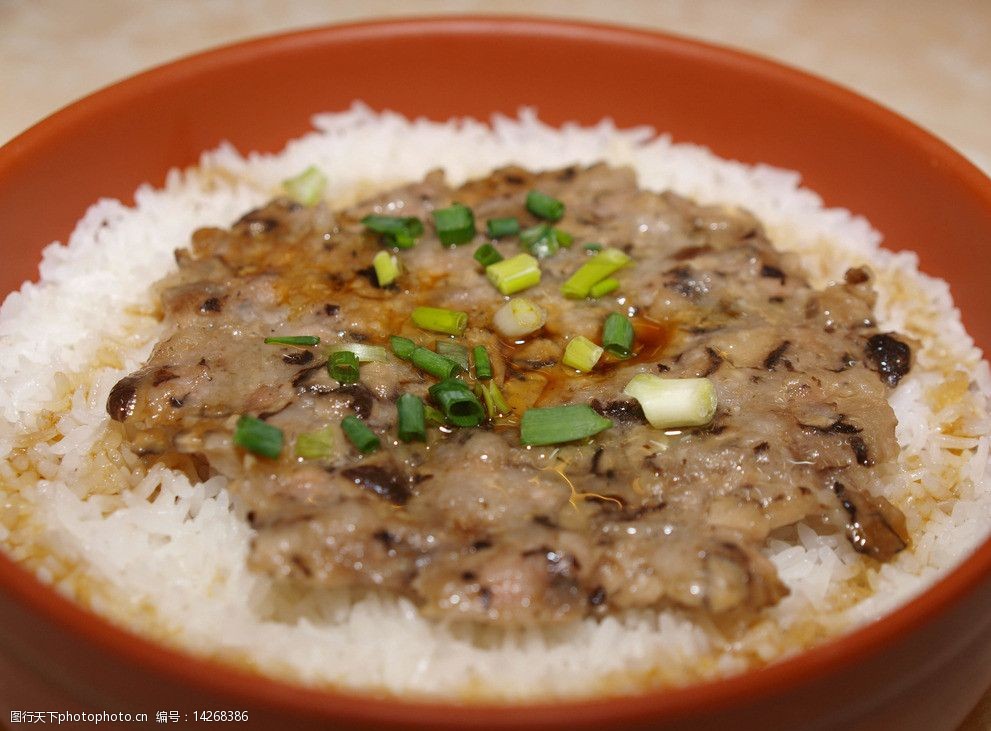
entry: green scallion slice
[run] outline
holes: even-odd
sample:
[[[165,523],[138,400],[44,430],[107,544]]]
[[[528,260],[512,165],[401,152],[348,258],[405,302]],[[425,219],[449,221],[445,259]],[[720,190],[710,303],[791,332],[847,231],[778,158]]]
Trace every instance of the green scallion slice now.
[[[459,364],[426,348],[420,347],[416,347],[412,352],[410,358],[413,365],[433,376],[442,379],[448,378],[461,369]]]
[[[518,234],[520,230],[520,225],[518,219],[511,217],[503,218],[489,219],[487,222],[487,233],[492,238],[501,238]]]
[[[362,343],[347,343],[333,346],[327,351],[330,353],[341,352],[345,351],[353,353],[361,363],[370,362],[388,362],[388,354],[384,346],[370,345]]]
[[[393,353],[398,357],[404,360],[410,360],[414,350],[418,347],[415,342],[407,338],[399,336],[390,336],[390,345]]]
[[[541,275],[538,260],[528,254],[520,254],[487,267],[486,272],[487,277],[499,291],[502,295],[512,295],[540,283]]]
[[[717,406],[717,395],[713,384],[708,378],[664,378],[651,374],[640,373],[634,376],[624,389],[623,393],[636,399],[640,404],[649,423],[655,428],[664,429],[705,425],[711,421],[715,414]]]
[[[476,391],[483,399],[488,416],[493,419],[510,413],[510,408],[506,402],[498,386],[494,380],[487,383],[480,383],[476,384]]]
[[[521,231],[520,240],[523,247],[532,255],[540,259],[547,258],[558,251],[559,245],[553,228],[547,224],[539,224]]]
[[[316,336],[277,336],[273,337],[266,337],[263,341],[267,344],[277,344],[303,346],[313,346],[320,343],[320,338]]]
[[[299,434],[296,439],[295,446],[295,456],[304,459],[320,459],[330,456],[333,444],[333,433],[329,426],[316,431]]]
[[[485,417],[485,412],[483,406],[465,383],[455,378],[448,378],[430,387],[429,392],[430,396],[443,412],[448,422],[458,427],[473,427],[479,425]]]
[[[492,315],[492,326],[502,336],[511,341],[527,336],[537,331],[546,324],[547,314],[545,310],[526,297],[515,297],[504,303]]]
[[[404,442],[409,442],[415,440],[426,441],[426,430],[424,405],[421,399],[412,394],[406,393],[399,397],[396,403],[398,414],[398,436]]]
[[[347,350],[342,350],[328,354],[327,368],[330,377],[342,384],[347,384],[359,382],[359,357],[354,353]]]
[[[373,258],[373,268],[375,272],[377,281],[380,287],[386,287],[392,284],[398,277],[401,272],[401,268],[398,258],[387,251],[379,251]]]
[[[598,298],[609,294],[619,288],[619,281],[614,278],[606,278],[591,287],[589,291],[589,296],[593,298]]]
[[[539,224],[523,231],[520,235],[520,243],[529,253],[541,259],[554,255],[561,247],[570,247],[574,240],[571,234],[546,224]]]
[[[290,197],[302,204],[308,206],[316,204],[322,197],[327,181],[326,177],[317,166],[309,166],[303,172],[296,176],[283,181],[283,186]]]
[[[564,214],[565,208],[564,203],[548,195],[536,190],[533,190],[528,193],[526,200],[526,207],[528,211],[539,218],[550,221],[555,222],[561,219]]]
[[[474,252],[473,258],[478,261],[484,268],[504,260],[504,258],[492,244],[485,243]]]
[[[565,349],[562,360],[563,364],[583,372],[588,372],[593,369],[603,353],[604,349],[583,336],[577,336],[569,341]]]
[[[357,417],[353,415],[349,415],[342,420],[341,427],[345,435],[352,444],[362,453],[368,453],[377,449],[380,445],[380,440],[368,426]]]
[[[438,340],[435,344],[435,349],[438,354],[456,363],[465,371],[469,371],[469,360],[467,348],[459,343],[449,340]]]
[[[620,358],[626,358],[631,355],[634,336],[634,332],[632,324],[626,316],[618,313],[610,313],[606,318],[603,326],[602,347],[607,351]]]
[[[552,228],[549,224],[544,223],[540,223],[522,230],[520,233],[520,241],[522,245],[528,248],[532,246],[540,238],[548,235]]]
[[[474,217],[472,210],[466,206],[455,202],[451,207],[434,210],[432,214],[438,237],[443,245],[459,245],[471,241],[476,233]]]
[[[411,316],[414,324],[423,329],[435,332],[439,332],[451,335],[458,335],[462,333],[467,325],[468,316],[465,312],[433,307],[417,307],[412,311]]]
[[[487,380],[492,378],[492,369],[490,360],[486,349],[482,346],[475,346],[473,349],[473,355],[475,366],[475,370],[476,378],[480,380]]]
[[[447,421],[443,413],[429,404],[424,404],[424,412],[426,421],[434,425],[441,426],[446,425]]]
[[[588,243],[584,245],[584,249],[589,252],[598,252],[603,249],[603,245],[599,243],[593,243]]]
[[[555,227],[552,231],[559,246],[566,248],[570,247],[573,243],[574,239],[573,235]]]
[[[363,218],[361,222],[367,228],[381,235],[384,243],[390,246],[405,249],[413,247],[417,239],[422,235],[424,230],[422,222],[417,217],[402,217],[371,214]]]
[[[564,443],[590,437],[612,426],[614,422],[601,416],[588,405],[580,404],[540,408],[533,408],[526,411],[523,415],[520,426],[520,440],[525,445],[539,446]]]
[[[607,278],[631,261],[630,257],[618,249],[608,248],[601,251],[587,261],[567,280],[561,285],[561,292],[566,296],[572,298],[583,298],[589,296],[591,288],[598,283]]]
[[[234,443],[250,452],[272,459],[278,458],[282,450],[283,444],[283,434],[282,430],[260,419],[243,414],[237,421],[233,437]]]

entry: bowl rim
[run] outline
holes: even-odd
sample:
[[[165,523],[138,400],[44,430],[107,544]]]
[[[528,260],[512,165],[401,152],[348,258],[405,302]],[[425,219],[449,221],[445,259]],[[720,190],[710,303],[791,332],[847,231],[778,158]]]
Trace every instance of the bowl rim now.
[[[468,718],[474,723],[503,727],[570,724],[581,726],[605,720],[648,717],[658,720],[682,719],[699,708],[727,707],[737,701],[767,698],[823,678],[848,665],[877,655],[974,591],[991,573],[991,536],[955,567],[904,605],[874,621],[786,659],[733,675],[670,689],[650,689],[629,695],[514,702],[470,702],[413,696],[406,698],[344,687],[316,688],[256,673],[163,644],[118,625],[72,601],[0,550],[0,589],[35,614],[119,658],[172,679],[258,703],[320,715],[384,723],[415,722],[435,728],[462,728]],[[214,68],[238,65],[280,50],[345,41],[380,40],[426,32],[455,36],[467,33],[553,35],[564,39],[608,41],[666,49],[679,54],[740,67],[778,83],[801,87],[874,122],[925,151],[949,170],[991,208],[991,181],[972,163],[932,134],[876,102],[825,79],[756,54],[656,30],[543,16],[499,15],[440,15],[386,18],[321,26],[252,38],[192,54],[142,72],[105,87],[66,105],[0,147],[0,177],[59,134],[62,127],[80,122],[101,109],[120,106],[159,84],[173,83]]]

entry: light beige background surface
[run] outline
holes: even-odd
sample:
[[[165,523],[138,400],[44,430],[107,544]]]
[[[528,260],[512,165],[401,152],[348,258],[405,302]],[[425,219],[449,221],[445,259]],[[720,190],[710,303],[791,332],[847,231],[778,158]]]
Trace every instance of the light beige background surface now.
[[[587,19],[665,30],[755,52],[824,76],[880,101],[943,138],[986,171],[991,172],[991,0],[697,0],[507,0],[502,2],[479,0],[177,0],[153,2],[134,0],[0,0],[0,144],[59,108],[96,89],[151,66],[216,45],[283,30],[374,17],[447,13],[523,13]],[[991,730],[991,695],[963,726],[966,731]]]
[[[526,13],[590,19],[666,30],[757,52],[835,80],[876,99],[936,133],[987,170],[991,170],[991,0],[658,0],[344,0],[177,0],[154,2],[135,0],[0,0],[0,143],[8,139],[65,104],[93,90],[145,68],[208,47],[266,33],[361,18],[457,12]]]

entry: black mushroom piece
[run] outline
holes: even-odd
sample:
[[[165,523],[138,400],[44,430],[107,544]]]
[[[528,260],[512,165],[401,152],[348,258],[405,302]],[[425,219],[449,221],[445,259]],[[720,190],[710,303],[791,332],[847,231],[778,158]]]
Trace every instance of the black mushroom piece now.
[[[885,383],[892,387],[896,386],[904,375],[908,373],[911,367],[911,348],[904,342],[897,339],[890,333],[884,333],[871,336],[866,343],[865,352],[866,359],[871,368],[877,372]]]
[[[297,371],[290,382],[294,388],[304,387],[310,379],[310,378],[323,369],[326,365],[326,361],[321,361],[315,364],[310,365]]]
[[[588,596],[588,602],[591,607],[599,607],[605,605],[608,596],[602,586],[596,586]]]
[[[697,272],[688,266],[679,266],[664,272],[666,278],[663,282],[664,286],[672,289],[689,300],[697,300],[709,292],[709,288],[702,274]]]
[[[122,423],[133,414],[137,401],[137,387],[142,378],[141,371],[123,378],[112,388],[107,400],[106,409],[111,418]]]
[[[870,495],[847,487],[842,483],[836,482],[832,487],[849,517],[846,528],[847,536],[855,550],[881,561],[890,560],[893,556],[907,547],[909,542],[909,535],[904,515],[883,497]]]
[[[366,386],[360,383],[343,385],[338,387],[335,392],[347,395],[350,399],[349,403],[349,407],[353,409],[358,417],[362,419],[367,419],[371,415],[375,399],[374,393]]]
[[[850,446],[853,451],[858,464],[865,467],[871,467],[875,464],[871,456],[865,441],[861,436],[855,434],[849,438],[849,442]]]
[[[313,352],[309,350],[294,350],[282,353],[281,357],[284,362],[291,365],[303,365],[311,362],[314,358]]]
[[[782,285],[786,282],[786,275],[780,268],[770,265],[764,264],[761,269],[760,275],[765,278],[774,278],[779,279]]]
[[[412,495],[409,480],[394,469],[387,466],[375,465],[361,465],[343,470],[341,474],[347,479],[396,505],[404,505]]]
[[[221,299],[216,297],[210,297],[202,302],[199,309],[201,313],[214,312],[212,313],[221,312],[223,307]]]
[[[792,343],[788,340],[784,340],[774,349],[767,355],[763,362],[763,368],[772,372],[782,360],[783,356]]]
[[[701,377],[707,377],[713,374],[720,368],[724,361],[724,357],[718,353],[714,348],[706,346],[705,351],[709,359],[709,364],[705,371],[701,373]]]
[[[646,419],[641,404],[635,400],[616,400],[604,403],[597,399],[591,399],[590,404],[591,408],[601,415],[622,422],[646,423]]]
[[[245,230],[253,236],[258,236],[275,230],[279,224],[279,219],[267,211],[268,206],[251,210],[239,218],[233,226],[234,230]]]

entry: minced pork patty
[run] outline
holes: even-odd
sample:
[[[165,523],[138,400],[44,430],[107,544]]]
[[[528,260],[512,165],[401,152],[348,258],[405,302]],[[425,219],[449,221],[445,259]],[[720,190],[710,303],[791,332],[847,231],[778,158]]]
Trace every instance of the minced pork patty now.
[[[179,269],[156,285],[166,332],[144,367],[118,382],[106,405],[137,453],[198,475],[224,474],[255,531],[249,560],[253,570],[310,586],[373,589],[412,599],[425,616],[503,625],[550,623],[633,608],[682,607],[714,617],[746,616],[779,601],[788,591],[760,550],[772,532],[784,537],[800,521],[821,532],[844,532],[858,552],[887,561],[908,543],[903,515],[880,495],[879,485],[896,469],[895,417],[886,398],[910,366],[911,350],[899,335],[878,331],[872,310],[875,298],[869,271],[851,268],[844,281],[819,291],[810,286],[796,256],[775,250],[755,217],[739,209],[700,205],[674,194],[640,190],[630,169],[596,165],[538,173],[512,166],[452,189],[440,171],[339,212],[277,198],[225,229],[201,228],[176,255]],[[426,441],[397,439],[397,398],[411,393],[434,407],[427,389],[438,380],[392,352],[389,339],[396,334],[432,350],[439,339],[486,348],[507,409],[468,429],[428,423]],[[574,240],[540,261],[541,282],[520,293],[546,312],[545,326],[510,343],[493,329],[493,315],[505,301],[472,254],[488,241],[507,259],[523,251],[520,235],[489,239],[482,224],[489,219],[515,217],[524,229],[543,223],[524,204],[533,189],[565,203],[565,215],[552,226]],[[706,377],[715,386],[719,408],[704,427],[659,431],[647,422],[640,404],[622,391],[639,372],[671,378]],[[528,409],[564,404],[588,404],[613,424],[590,438],[541,448],[521,444],[520,419]],[[600,343],[604,319],[613,312],[630,319],[635,333],[631,357],[604,356],[589,374],[561,364],[565,344],[579,334]],[[560,285],[595,253],[592,242],[624,251],[633,261],[616,274],[619,290],[597,299],[566,299]],[[392,286],[379,287],[371,259],[390,242],[361,222],[369,214],[418,218],[425,228],[412,248],[395,250],[403,271]],[[472,208],[479,232],[464,246],[441,245],[430,216],[455,202]],[[328,352],[341,344],[383,346],[388,357],[360,364],[358,383],[342,383],[329,376]],[[236,424],[247,414],[281,430],[284,444],[274,459],[235,444]],[[456,338],[417,328],[409,314],[420,305],[467,312],[469,325]],[[380,439],[380,448],[362,454],[339,427],[348,415],[357,416]],[[319,336],[319,346],[265,344],[266,336]],[[322,433],[321,450],[297,457],[299,434]],[[476,384],[472,366],[459,377],[470,387]]]

